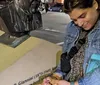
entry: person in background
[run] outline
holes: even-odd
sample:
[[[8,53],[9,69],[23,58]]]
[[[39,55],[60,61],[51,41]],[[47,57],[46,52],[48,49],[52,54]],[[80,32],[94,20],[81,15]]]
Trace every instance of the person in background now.
[[[70,17],[72,21],[67,25],[66,33],[63,48],[63,52],[61,58],[60,63],[57,68],[53,75],[44,79],[41,85],[100,85],[100,0],[64,0],[64,9],[65,13],[67,13]]]
[[[45,8],[46,14],[48,11],[49,6],[47,2],[45,4]]]

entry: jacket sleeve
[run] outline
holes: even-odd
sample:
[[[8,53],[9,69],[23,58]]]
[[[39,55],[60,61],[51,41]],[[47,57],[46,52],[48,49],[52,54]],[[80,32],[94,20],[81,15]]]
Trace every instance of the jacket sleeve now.
[[[61,67],[60,61],[59,63],[54,74],[59,75],[57,76],[62,77],[66,74],[61,71],[61,69],[60,65]],[[67,46],[67,42],[66,41],[67,35],[66,35],[68,31],[67,32],[67,27],[68,27],[67,25],[66,30],[64,40],[64,42],[62,50],[63,54],[65,52],[67,52],[68,48],[65,46]]]
[[[72,23],[74,22],[71,22],[67,25],[66,29],[65,34],[63,47],[62,51],[63,53],[68,52],[69,52],[69,51],[73,45],[73,41],[75,41],[77,35],[79,30],[77,30],[77,27]],[[54,72],[60,76],[64,76],[66,74],[62,72],[60,66],[60,62],[59,65],[58,64],[56,71]],[[72,30],[73,30],[73,31],[72,32]]]
[[[62,51],[64,52],[62,53],[69,52],[71,48],[74,44],[74,43],[76,40],[79,34],[80,29],[77,29],[80,27],[74,26],[76,25],[72,22],[70,22],[67,26],[65,32],[64,42]]]

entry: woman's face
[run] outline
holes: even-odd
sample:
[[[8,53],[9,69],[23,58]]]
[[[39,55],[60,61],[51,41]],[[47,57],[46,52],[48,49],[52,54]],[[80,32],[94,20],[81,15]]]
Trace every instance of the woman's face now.
[[[80,27],[81,27],[85,30],[90,30],[95,24],[98,18],[99,14],[95,8],[93,7],[84,9],[79,9],[77,8],[73,9],[71,13],[69,13],[70,18],[74,21],[74,23]]]

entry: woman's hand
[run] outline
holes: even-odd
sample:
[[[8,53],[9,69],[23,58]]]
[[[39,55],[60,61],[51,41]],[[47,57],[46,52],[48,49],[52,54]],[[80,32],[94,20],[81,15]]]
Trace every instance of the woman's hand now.
[[[42,84],[38,84],[41,85],[54,85],[60,80],[53,79],[50,77],[48,77],[44,79],[43,80]]]
[[[63,80],[59,80],[57,85],[70,85],[70,82]]]
[[[53,79],[50,77],[48,77],[44,79],[41,85],[70,85],[70,82],[68,82],[64,80],[59,80]]]

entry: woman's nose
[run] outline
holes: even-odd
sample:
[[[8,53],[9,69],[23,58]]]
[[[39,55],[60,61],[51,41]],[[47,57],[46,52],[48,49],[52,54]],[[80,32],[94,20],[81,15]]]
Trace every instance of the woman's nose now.
[[[82,20],[77,19],[79,20],[75,21],[76,22],[74,23],[80,27],[82,27],[83,24]]]

